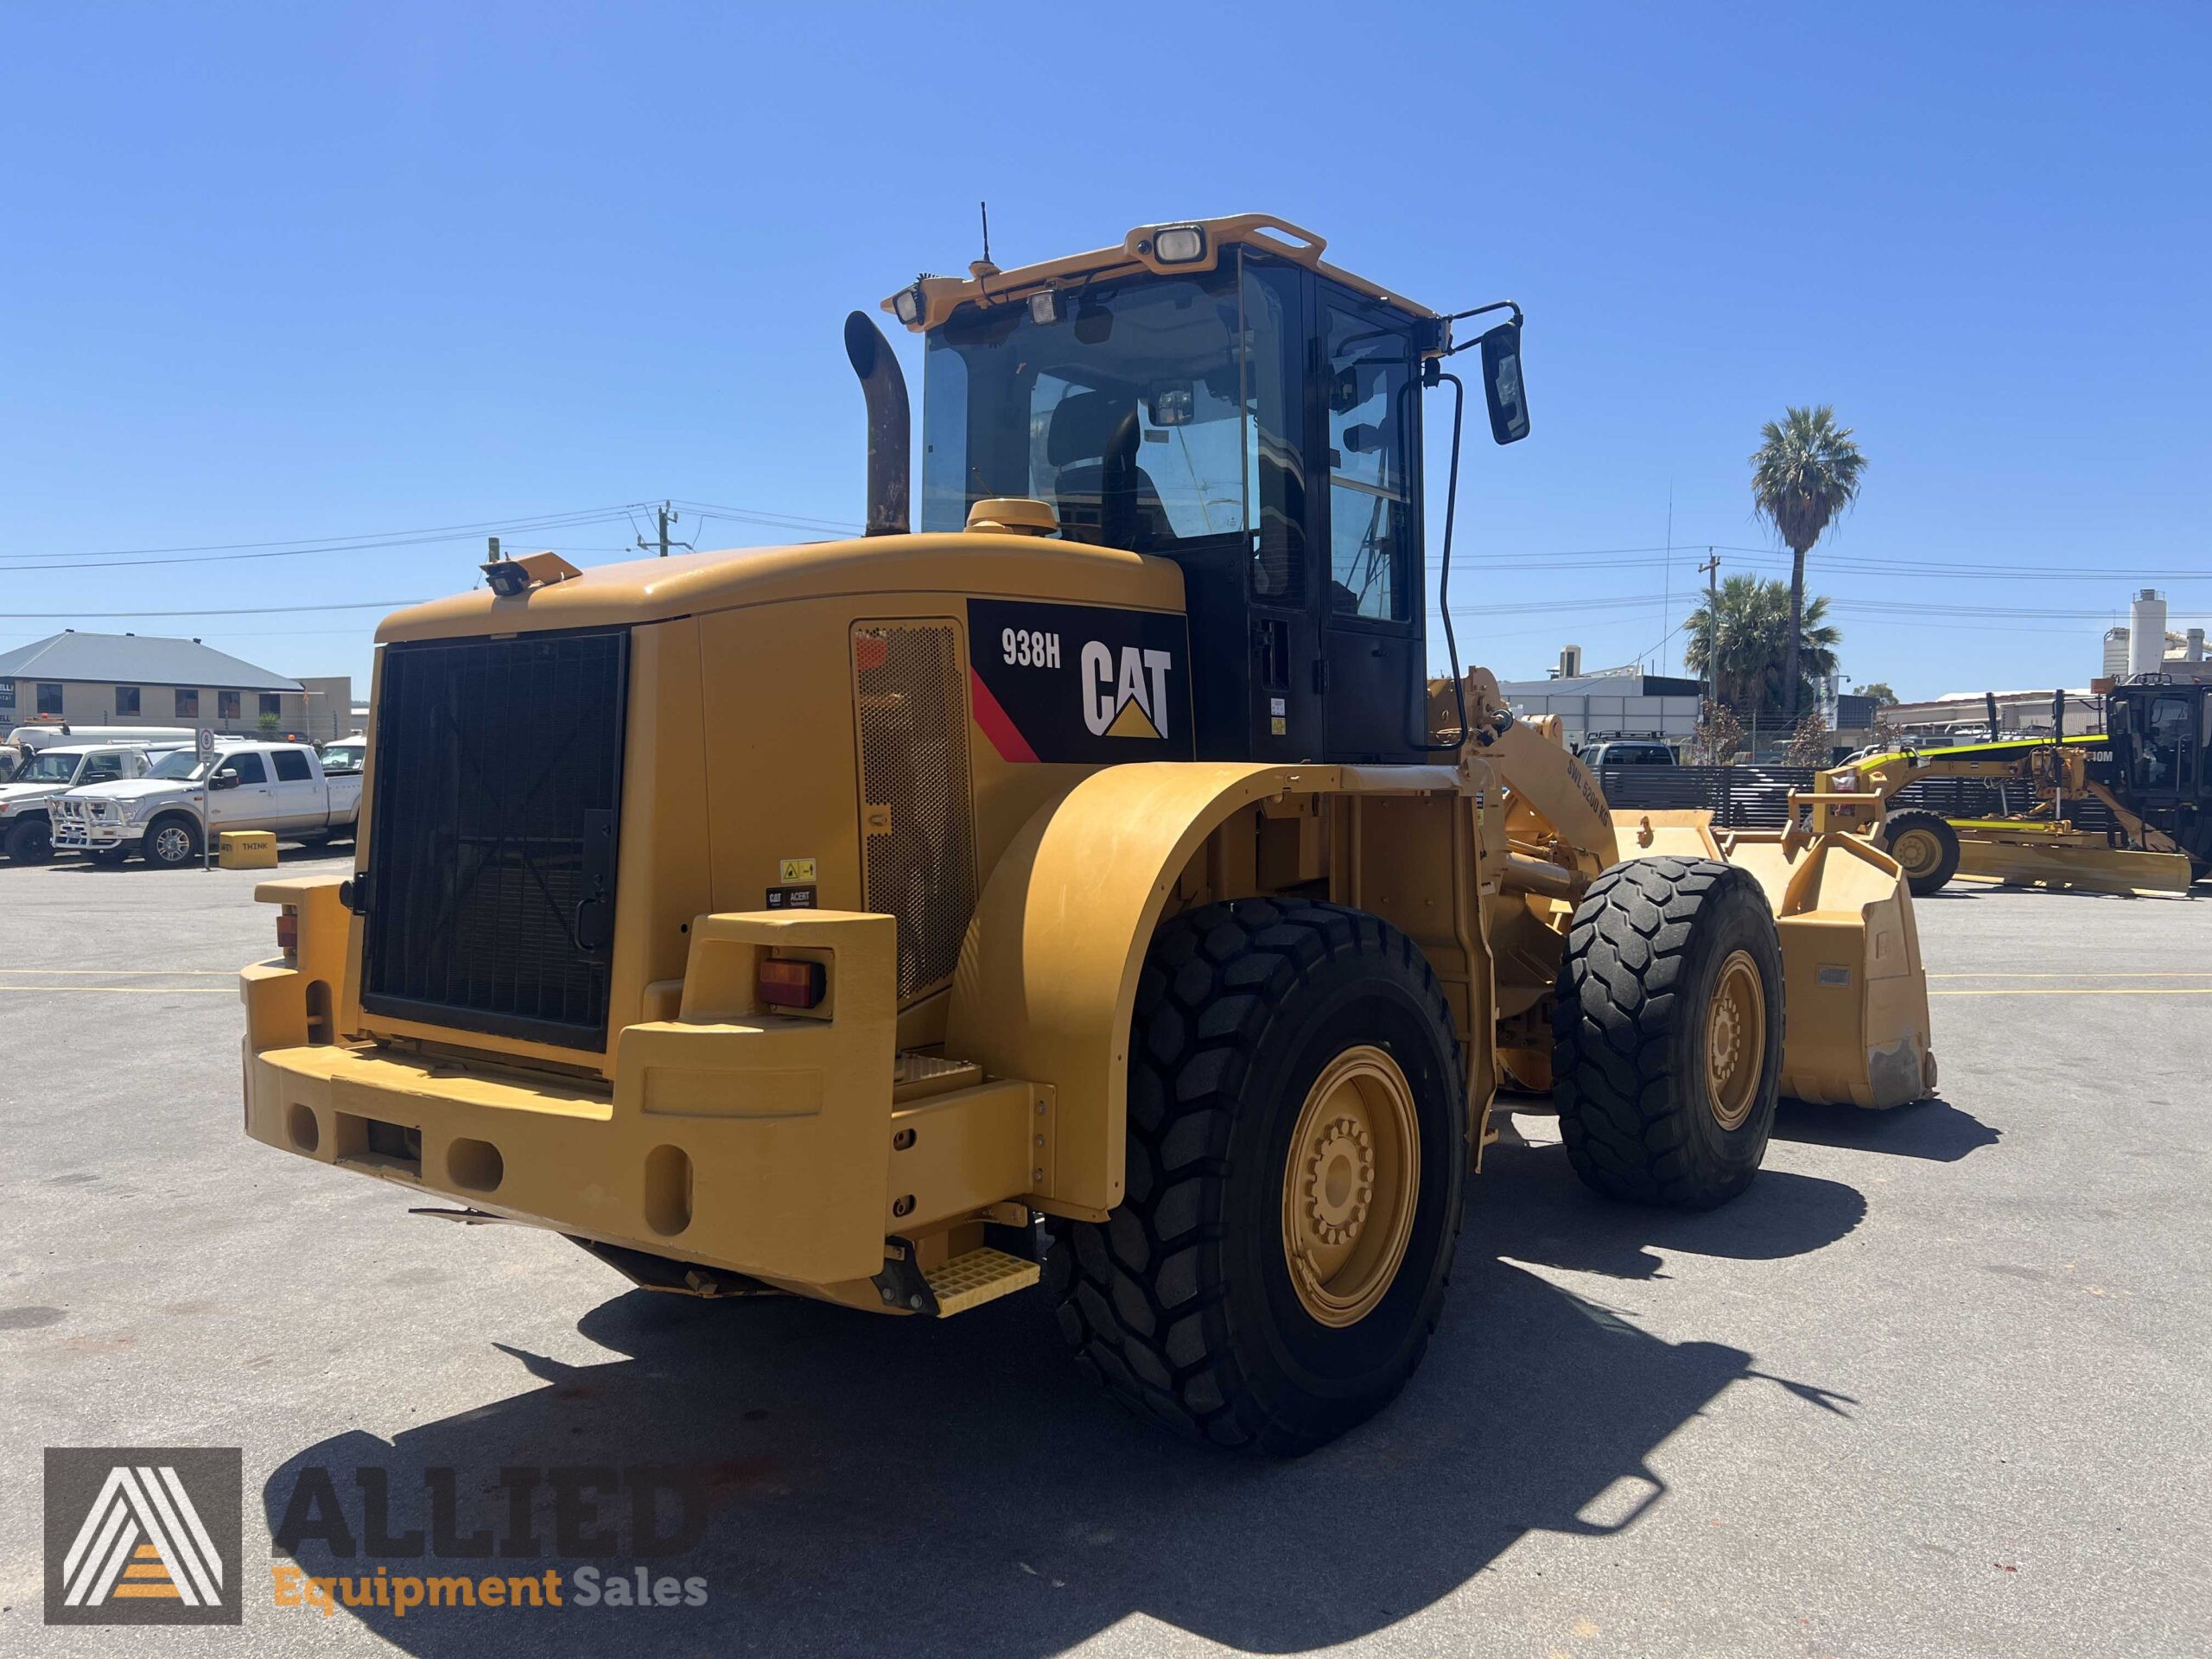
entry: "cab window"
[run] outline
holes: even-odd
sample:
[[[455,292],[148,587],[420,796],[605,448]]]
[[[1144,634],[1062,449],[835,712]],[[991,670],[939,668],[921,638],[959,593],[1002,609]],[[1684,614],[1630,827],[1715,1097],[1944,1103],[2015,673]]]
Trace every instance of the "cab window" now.
[[[276,780],[280,782],[295,782],[309,781],[311,775],[305,753],[297,750],[285,749],[276,751],[272,757]]]
[[[2195,745],[2192,696],[2168,692],[2157,697],[2147,710],[2135,754],[2135,786],[2145,789],[2175,789],[2191,781]]]
[[[260,785],[267,782],[267,774],[260,754],[249,753],[235,755],[225,761],[218,769],[219,774],[233,775],[239,779],[241,785]]]
[[[76,781],[79,785],[121,780],[124,776],[124,756],[118,753],[90,755]]]
[[[1332,306],[1327,308],[1326,435],[1329,490],[1331,610],[1335,617],[1402,622],[1410,616],[1412,536],[1410,430],[1415,356],[1409,336],[1397,328],[1378,326],[1366,317]]]

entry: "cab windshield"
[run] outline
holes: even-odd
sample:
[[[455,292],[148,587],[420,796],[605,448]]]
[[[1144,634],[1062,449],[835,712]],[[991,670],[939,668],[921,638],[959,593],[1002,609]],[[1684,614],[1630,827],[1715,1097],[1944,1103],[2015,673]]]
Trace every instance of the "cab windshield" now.
[[[148,775],[151,779],[167,780],[194,780],[200,776],[202,764],[194,750],[176,750],[164,754],[154,764]]]
[[[1067,539],[1170,555],[1193,543],[1234,537],[1255,548],[1267,523],[1287,519],[1286,435],[1296,429],[1295,365],[1284,361],[1285,341],[1295,335],[1296,288],[1240,252],[1215,271],[1179,277],[1149,276],[1052,290],[1048,302],[1016,301],[961,311],[930,335],[926,353],[921,528],[957,531],[975,501],[997,496],[1032,497],[1053,505]]]

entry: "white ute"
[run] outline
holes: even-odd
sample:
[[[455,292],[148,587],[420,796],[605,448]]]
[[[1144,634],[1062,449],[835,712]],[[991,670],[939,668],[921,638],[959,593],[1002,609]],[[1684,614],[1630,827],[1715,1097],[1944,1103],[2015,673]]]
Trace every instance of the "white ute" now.
[[[204,763],[191,750],[166,754],[144,778],[75,791],[54,803],[54,848],[120,862],[136,849],[150,863],[175,868],[200,859],[209,817],[214,830],[268,830],[284,839],[334,839],[352,836],[359,813],[362,779],[357,774],[327,774],[313,748],[302,744],[246,743],[225,746]]]
[[[148,773],[149,761],[143,747],[100,744],[47,746],[37,752],[8,785],[0,785],[0,847],[13,861],[26,863],[44,861],[51,853],[49,813],[54,801],[73,787],[138,779]]]

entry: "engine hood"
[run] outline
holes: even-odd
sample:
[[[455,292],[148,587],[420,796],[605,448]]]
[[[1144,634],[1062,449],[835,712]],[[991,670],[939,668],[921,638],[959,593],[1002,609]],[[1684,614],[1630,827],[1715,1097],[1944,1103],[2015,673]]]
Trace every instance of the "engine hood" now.
[[[199,793],[199,785],[170,779],[140,779],[88,785],[70,792],[79,798],[127,802],[168,795],[188,796]]]

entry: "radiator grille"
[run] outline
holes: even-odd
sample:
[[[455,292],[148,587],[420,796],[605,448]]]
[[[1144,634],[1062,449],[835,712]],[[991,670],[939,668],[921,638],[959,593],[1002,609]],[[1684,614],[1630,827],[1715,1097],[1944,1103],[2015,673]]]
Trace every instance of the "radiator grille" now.
[[[976,902],[976,882],[967,735],[967,702],[957,631],[950,622],[865,623],[854,628],[853,645],[863,804],[865,902],[871,912],[895,915],[898,924],[897,990],[902,1004],[950,979]]]
[[[606,1039],[628,636],[598,632],[400,644],[385,648],[378,721],[365,931],[363,1006],[371,1012],[575,1047],[599,1048]]]

